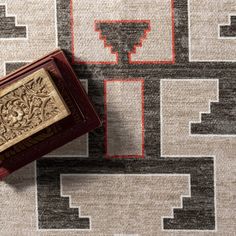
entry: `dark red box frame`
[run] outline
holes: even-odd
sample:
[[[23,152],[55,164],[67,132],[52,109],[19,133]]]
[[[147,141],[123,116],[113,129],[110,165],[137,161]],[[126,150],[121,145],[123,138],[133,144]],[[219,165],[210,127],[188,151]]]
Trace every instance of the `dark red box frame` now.
[[[73,124],[72,125],[69,119],[66,125],[66,120],[60,121],[65,124],[67,128],[41,142],[38,143],[10,157],[6,158],[0,166],[0,178],[5,177],[14,171],[22,167],[70,141],[100,126],[101,122],[99,118],[81,83],[77,78],[63,51],[58,49],[52,53],[12,73],[1,80],[0,81],[0,88],[1,88],[22,77],[24,77],[29,73],[42,67],[51,61],[56,65],[58,70],[61,75],[66,81],[64,84],[70,92],[68,95],[72,98],[78,110],[78,114],[82,117],[80,121]]]

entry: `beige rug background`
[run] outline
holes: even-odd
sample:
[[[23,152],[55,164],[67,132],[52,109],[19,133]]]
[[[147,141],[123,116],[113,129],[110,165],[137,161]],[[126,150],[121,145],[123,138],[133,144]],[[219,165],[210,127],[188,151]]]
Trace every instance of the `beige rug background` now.
[[[75,0],[0,0],[0,75],[3,76],[16,68],[41,56],[59,47],[63,48],[72,62],[78,76],[82,81],[104,122],[101,128],[80,138],[16,172],[0,183],[0,236],[73,236],[78,235],[103,236],[186,236],[232,236],[236,235],[236,61],[236,38],[235,21],[230,21],[232,16],[236,16],[236,0],[126,0],[99,0],[95,1]],[[172,218],[174,210],[187,207],[182,199],[191,197],[191,187],[196,186],[191,181],[192,175],[185,169],[162,174],[159,162],[164,159],[174,161],[170,165],[177,169],[185,159],[205,160],[208,156],[213,159],[214,176],[205,175],[206,186],[210,181],[206,178],[212,178],[214,196],[207,192],[203,194],[205,185],[200,185],[195,197],[204,204],[208,193],[211,199],[209,207],[214,209],[215,222],[206,219],[207,225],[204,229],[199,226],[195,227],[201,208],[199,202],[190,206],[192,217],[196,217],[196,222],[190,223],[191,227],[187,227],[189,219],[183,220],[172,229],[165,229],[162,218]],[[95,21],[106,21],[108,25],[115,22],[121,25],[115,37],[110,37],[106,30],[100,33],[95,30]],[[150,30],[138,36],[138,22],[150,21]],[[130,61],[117,61],[115,53],[119,55],[125,51],[130,53]],[[83,217],[88,218],[90,223],[86,226],[77,226],[74,222]],[[63,218],[67,214],[64,209],[75,209],[70,222]],[[136,42],[136,47],[121,44],[126,37]],[[111,53],[111,45],[114,49],[117,43],[123,51]],[[222,26],[228,26],[228,34],[221,35]],[[121,26],[129,22],[133,23],[130,30]],[[196,172],[206,171],[196,167]],[[122,36],[122,28],[127,30]],[[180,158],[178,163],[173,160]]]

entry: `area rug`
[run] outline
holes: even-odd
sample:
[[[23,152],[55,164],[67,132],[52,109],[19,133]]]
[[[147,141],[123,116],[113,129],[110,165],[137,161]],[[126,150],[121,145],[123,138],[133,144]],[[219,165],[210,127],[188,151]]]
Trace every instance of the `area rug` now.
[[[0,0],[0,75],[3,76],[19,67],[36,59],[59,47],[65,51],[77,74],[78,78],[82,81],[103,121],[102,127],[66,145],[18,171],[0,183],[0,236],[76,236],[80,235],[87,236],[186,236],[232,236],[236,234],[236,0],[98,0],[94,1],[82,0]]]

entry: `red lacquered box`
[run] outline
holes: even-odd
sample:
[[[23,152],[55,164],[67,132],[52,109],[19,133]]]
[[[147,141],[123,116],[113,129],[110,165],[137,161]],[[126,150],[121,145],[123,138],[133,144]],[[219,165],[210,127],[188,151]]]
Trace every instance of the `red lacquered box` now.
[[[77,78],[63,51],[57,50],[52,53],[12,73],[1,80],[0,81],[0,89],[15,82],[40,69],[43,68],[49,73],[53,81],[64,100],[71,113],[69,116],[63,119],[40,131],[9,148],[0,153],[0,159],[2,162],[0,165],[0,179],[8,175],[14,171],[31,162],[74,139],[100,126],[101,122],[99,118],[81,83]]]

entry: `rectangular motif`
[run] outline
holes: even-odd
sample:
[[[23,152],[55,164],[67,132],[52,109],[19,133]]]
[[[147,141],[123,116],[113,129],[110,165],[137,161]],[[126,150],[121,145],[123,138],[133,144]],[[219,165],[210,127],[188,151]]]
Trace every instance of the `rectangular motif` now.
[[[106,141],[105,139],[106,153],[107,157],[129,157],[133,158],[138,157],[144,157],[144,99],[143,95],[144,85],[144,80],[134,79],[132,80],[110,80],[105,81],[105,94],[106,130]]]
[[[133,64],[173,64],[175,60],[174,27],[174,0],[134,0],[128,0],[124,1],[118,0],[100,0],[96,1],[78,0],[70,0],[71,4],[71,24],[72,44],[71,48],[72,54],[72,59],[74,64],[116,64],[120,63],[119,59],[124,57],[124,52],[128,53],[129,60],[128,63]],[[104,23],[102,29],[97,24],[100,20]],[[142,22],[150,22],[148,27]],[[119,39],[119,43],[117,45],[117,39]],[[129,22],[133,24],[125,24]]]

